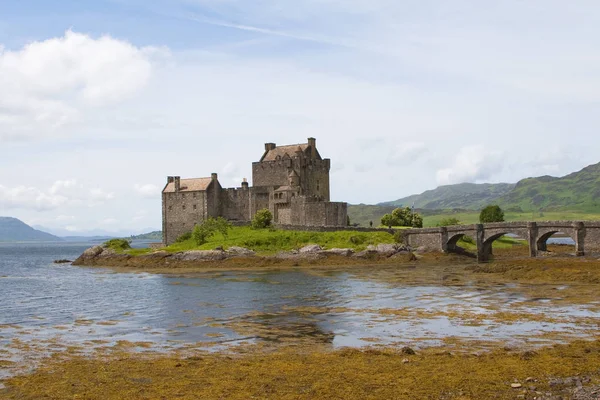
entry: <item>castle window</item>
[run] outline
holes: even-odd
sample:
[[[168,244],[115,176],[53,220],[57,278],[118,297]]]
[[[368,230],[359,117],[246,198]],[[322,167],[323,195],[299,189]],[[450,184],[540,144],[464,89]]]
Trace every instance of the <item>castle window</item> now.
[[[172,211],[172,206],[169,206],[168,209],[170,211]]]
[[[192,195],[193,195],[193,198],[196,198],[196,194],[194,191]]]
[[[196,210],[197,209],[197,205],[193,205],[193,209]]]
[[[183,204],[182,209],[185,210],[186,208],[185,204],[184,206]]]

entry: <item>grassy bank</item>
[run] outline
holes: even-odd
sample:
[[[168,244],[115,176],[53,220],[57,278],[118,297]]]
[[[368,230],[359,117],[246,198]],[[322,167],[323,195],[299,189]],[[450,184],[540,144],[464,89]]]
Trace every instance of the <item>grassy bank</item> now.
[[[192,250],[210,250],[220,246],[226,249],[233,246],[246,247],[262,255],[271,255],[281,251],[286,251],[298,249],[309,244],[317,244],[324,248],[352,248],[358,251],[365,249],[369,245],[375,245],[381,243],[394,243],[394,237],[386,232],[364,232],[348,231],[326,232],[293,231],[270,229],[255,229],[246,226],[242,227],[232,227],[226,238],[217,233],[204,244],[199,247],[192,238],[179,243],[175,243],[165,248],[166,251],[173,252]],[[135,249],[127,251],[131,254],[142,254],[148,251],[147,249]]]

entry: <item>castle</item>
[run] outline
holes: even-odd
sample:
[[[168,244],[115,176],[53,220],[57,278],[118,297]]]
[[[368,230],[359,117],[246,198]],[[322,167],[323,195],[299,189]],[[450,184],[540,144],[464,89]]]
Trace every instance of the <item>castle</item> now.
[[[252,176],[253,186],[250,188],[246,180],[237,188],[221,188],[216,172],[205,178],[182,179],[178,176],[169,176],[162,192],[163,245],[173,244],[179,236],[192,230],[195,225],[211,217],[222,217],[230,221],[250,222],[258,210],[269,209],[273,215],[273,222],[277,225],[312,226],[347,226],[347,203],[339,202],[330,202],[330,186],[329,181],[330,159],[323,159],[316,148],[316,139],[308,138],[308,143],[279,146],[274,143],[266,143],[264,152],[259,161],[252,163]]]

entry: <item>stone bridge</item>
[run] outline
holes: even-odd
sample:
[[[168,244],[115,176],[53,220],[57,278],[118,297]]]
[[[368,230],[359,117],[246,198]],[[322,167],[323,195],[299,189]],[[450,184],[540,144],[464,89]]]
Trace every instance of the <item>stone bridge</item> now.
[[[470,236],[477,242],[477,262],[487,262],[492,254],[492,245],[495,240],[507,234],[513,234],[526,240],[529,246],[529,255],[536,258],[538,251],[547,251],[547,240],[553,235],[560,232],[572,238],[575,243],[576,256],[584,256],[586,249],[600,249],[600,221],[548,221],[546,222],[508,222],[449,226],[445,227],[416,229],[409,229],[402,231],[407,244],[413,247],[419,247],[423,246],[429,249],[446,252],[461,252],[461,248],[457,246],[457,242],[464,236]]]

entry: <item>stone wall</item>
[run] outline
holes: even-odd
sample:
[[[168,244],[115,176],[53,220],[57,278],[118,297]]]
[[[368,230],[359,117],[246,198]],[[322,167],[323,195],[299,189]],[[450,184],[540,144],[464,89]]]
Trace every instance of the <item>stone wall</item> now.
[[[206,191],[199,191],[197,192],[183,192],[163,193],[163,242],[167,245],[173,243],[181,235],[192,230],[195,224],[204,221],[208,217],[209,202]]]
[[[250,221],[252,216],[250,209],[250,198],[251,190],[246,187],[244,188],[234,188],[222,189],[220,197],[220,204],[221,216],[226,219],[232,221]]]

